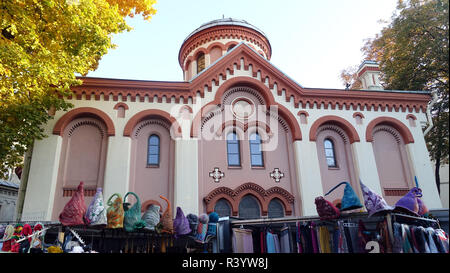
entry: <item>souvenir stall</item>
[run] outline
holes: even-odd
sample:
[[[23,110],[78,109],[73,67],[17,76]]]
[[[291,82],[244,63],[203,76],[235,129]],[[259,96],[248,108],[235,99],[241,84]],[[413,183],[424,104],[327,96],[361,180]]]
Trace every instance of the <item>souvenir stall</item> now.
[[[167,209],[161,214],[159,205],[150,205],[145,212],[141,215],[141,203],[138,195],[132,192],[126,193],[123,198],[119,193],[113,194],[107,201],[107,208],[105,207],[101,188],[98,189],[90,205],[85,207],[83,182],[81,182],[73,195],[60,214],[58,222],[34,222],[18,223],[12,222],[0,223],[0,236],[1,252],[18,253],[172,253],[193,253],[198,252],[202,253],[213,252],[218,226],[218,215],[214,212],[208,215],[204,214],[199,216],[192,214],[185,216],[182,208],[177,207],[175,219],[173,216],[170,201],[163,196],[159,197],[167,202]],[[133,204],[126,201],[132,196],[137,201]]]
[[[449,253],[449,240],[448,235],[441,227],[438,219],[431,217],[427,208],[420,198],[422,194],[420,188],[416,187],[411,190],[393,206],[389,206],[382,197],[374,192],[361,182],[360,183],[364,197],[364,205],[367,212],[361,212],[362,205],[348,182],[342,182],[332,189],[326,195],[341,185],[346,185],[343,198],[339,209],[321,196],[315,199],[318,216],[269,219],[252,219],[248,220],[230,219],[228,224],[231,234],[228,245],[234,253]],[[218,241],[223,240],[223,235],[219,232]]]

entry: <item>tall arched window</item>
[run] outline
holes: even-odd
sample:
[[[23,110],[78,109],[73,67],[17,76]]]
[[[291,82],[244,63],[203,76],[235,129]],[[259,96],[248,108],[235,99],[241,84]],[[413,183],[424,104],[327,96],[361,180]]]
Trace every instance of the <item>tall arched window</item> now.
[[[249,143],[250,145],[251,166],[263,166],[264,164],[263,160],[263,156],[261,148],[261,139],[258,133],[253,133],[250,137]]]
[[[284,217],[284,208],[279,199],[275,198],[269,202],[268,209],[268,217],[271,218],[280,218]]]
[[[201,71],[205,69],[205,55],[204,53],[200,53],[197,58],[197,74],[201,72]]]
[[[261,214],[260,209],[258,202],[254,196],[250,195],[245,195],[241,200],[239,204],[239,218],[246,219],[255,219],[260,218]]]
[[[327,138],[327,139],[324,140],[324,144],[325,156],[328,167],[337,167],[336,157],[334,144],[332,140]]]
[[[219,216],[220,217],[224,217],[231,216],[231,208],[228,202],[224,199],[219,199],[215,205],[214,210]]]
[[[160,137],[154,134],[149,137],[148,142],[148,152],[147,165],[150,166],[155,167],[159,166],[160,158]]]
[[[240,158],[240,153],[239,140],[236,133],[232,132],[227,135],[227,149],[228,165],[231,166],[239,166],[241,165]]]

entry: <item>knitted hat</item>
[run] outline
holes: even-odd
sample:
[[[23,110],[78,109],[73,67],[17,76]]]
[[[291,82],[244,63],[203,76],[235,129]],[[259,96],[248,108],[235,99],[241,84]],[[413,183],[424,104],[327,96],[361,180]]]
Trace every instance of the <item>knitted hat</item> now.
[[[420,188],[414,187],[404,196],[396,202],[395,206],[395,210],[403,212],[411,213],[415,215],[419,215],[419,204],[418,200],[422,195],[422,191]],[[423,207],[422,210],[424,209]]]
[[[340,216],[340,212],[338,208],[337,208],[330,202],[323,197],[321,196],[315,198],[315,203],[317,212],[321,220],[334,219],[339,218]]]
[[[142,216],[142,220],[146,223],[146,227],[144,228],[151,230],[155,230],[155,228],[158,224],[160,221],[160,216],[159,212],[161,207],[155,204],[153,204],[149,206]]]
[[[379,212],[386,211],[391,211],[395,208],[393,207],[388,205],[382,196],[379,195],[373,191],[368,187],[361,182],[361,180],[360,179],[360,183],[364,199],[364,203],[367,211],[368,211],[368,216],[370,217]]]
[[[2,240],[4,242],[12,239],[14,232],[14,226],[10,225],[8,225],[5,227],[4,234]]]
[[[190,233],[191,231],[188,220],[185,216],[181,208],[177,206],[177,210],[176,217],[173,223],[174,230],[177,236],[180,235],[185,235]]]
[[[17,240],[21,238],[23,229],[23,225],[19,223],[14,226],[14,230],[12,238],[13,239]]]
[[[185,217],[188,219],[191,231],[191,235],[195,236],[197,233],[198,223],[198,216],[194,214],[189,214]]]
[[[418,201],[419,209],[418,213],[420,216],[424,216],[427,217],[429,213],[429,211],[425,204],[421,198],[418,198],[417,201]]]
[[[107,224],[107,220],[106,209],[104,206],[103,201],[102,188],[98,187],[95,195],[89,206],[86,211],[85,218],[86,222],[90,225],[105,225]]]
[[[197,239],[201,241],[205,241],[203,240],[205,239],[208,226],[208,222],[209,218],[207,214],[201,214],[199,218],[199,223],[197,229]]]
[[[25,224],[23,227],[22,234],[24,236],[28,236],[32,234],[33,232],[31,226],[29,224]],[[31,237],[27,239],[29,239],[29,241],[31,241]]]
[[[219,215],[215,212],[212,212],[209,216],[208,227],[207,231],[207,235],[209,235],[216,236],[217,230],[217,223],[219,219]]]
[[[161,231],[167,233],[173,233],[173,220],[171,206],[170,201],[166,198],[164,196],[160,195],[160,198],[166,201],[167,203],[167,207],[162,216],[161,217],[160,224],[161,222],[162,227]]]
[[[84,187],[83,189],[84,182],[81,181],[77,189],[77,190],[69,201],[65,206],[59,217],[61,224],[65,226],[84,225],[84,216],[86,211],[86,207],[84,197]]]
[[[346,186],[344,190],[344,194],[342,199],[340,211],[351,210],[364,207],[363,206],[358,197],[352,188],[349,182],[341,182],[329,191],[325,196],[329,194],[334,190],[341,185],[345,184]]]

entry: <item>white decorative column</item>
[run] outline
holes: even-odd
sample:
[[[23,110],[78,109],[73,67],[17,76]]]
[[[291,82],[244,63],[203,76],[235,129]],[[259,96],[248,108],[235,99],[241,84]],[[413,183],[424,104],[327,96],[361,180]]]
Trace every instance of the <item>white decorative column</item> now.
[[[412,165],[413,173],[417,178],[419,186],[422,190],[423,195],[422,199],[429,210],[430,209],[441,209],[443,208],[441,200],[436,186],[435,177],[433,169],[423,136],[418,138],[415,134],[414,136],[415,143],[406,144],[407,153],[411,160],[410,161]]]
[[[317,215],[315,203],[315,198],[319,196],[323,196],[323,192],[319,162],[317,152],[316,143],[311,141],[303,140],[303,141],[294,141],[295,164],[297,169],[298,184],[302,202],[302,215],[305,216]]]
[[[175,210],[177,206],[181,207],[185,215],[191,213],[197,215],[199,214],[198,199],[198,145],[198,139],[175,139],[175,164],[174,187],[174,203],[173,207]]]
[[[122,136],[122,135],[116,133],[116,136],[112,136],[108,137],[108,147],[105,168],[103,195],[105,204],[110,196],[115,193],[119,193],[123,197],[129,191],[131,148],[131,138]],[[123,128],[119,128],[116,132],[122,132]]]
[[[372,143],[363,140],[360,142],[355,142],[350,146],[352,147],[354,163],[356,171],[357,179],[362,181],[365,185],[375,192],[381,196],[383,196],[380,181],[378,174],[375,157],[373,150]],[[360,188],[357,192],[361,192]]]
[[[22,221],[49,221],[51,220],[56,188],[59,165],[62,142],[62,137],[58,135],[54,135],[47,130],[45,133],[49,136],[41,140],[36,140],[34,146],[31,161],[28,181],[21,220]],[[50,125],[46,128],[53,128],[53,123]]]

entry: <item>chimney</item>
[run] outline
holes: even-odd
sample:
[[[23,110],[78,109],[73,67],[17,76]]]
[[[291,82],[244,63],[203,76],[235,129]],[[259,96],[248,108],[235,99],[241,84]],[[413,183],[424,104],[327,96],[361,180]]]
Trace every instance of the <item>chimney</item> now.
[[[367,90],[383,90],[383,88],[379,80],[381,71],[380,73],[379,65],[374,61],[369,60],[365,60],[360,66],[357,72],[358,78],[361,81],[362,85],[362,89]]]

